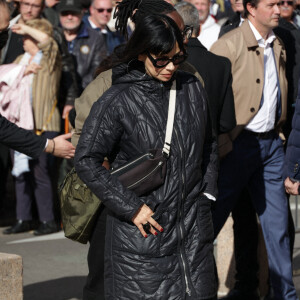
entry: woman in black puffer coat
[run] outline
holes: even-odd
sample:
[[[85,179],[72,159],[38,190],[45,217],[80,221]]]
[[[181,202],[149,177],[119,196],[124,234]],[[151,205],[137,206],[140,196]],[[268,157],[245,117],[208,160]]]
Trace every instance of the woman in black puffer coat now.
[[[176,71],[178,64],[184,60],[185,54],[181,33],[174,21],[167,16],[146,16],[143,22],[138,24],[124,51],[123,61],[113,68],[113,85],[93,106],[84,126],[75,155],[75,167],[80,177],[95,194],[101,199],[108,210],[105,251],[105,291],[106,299],[132,300],[149,299],[157,300],[216,299],[216,277],[213,260],[213,231],[211,213],[211,199],[216,198],[217,168],[217,148],[211,132],[204,89],[195,77],[187,73]],[[122,185],[120,181],[102,166],[103,158],[108,157],[115,168],[145,153],[150,149],[163,147],[167,120],[170,88],[174,79],[176,82],[176,108],[170,154],[167,163],[167,170],[165,182],[162,186],[144,196],[139,197]],[[148,234],[144,230],[143,225],[149,222],[152,226]]]

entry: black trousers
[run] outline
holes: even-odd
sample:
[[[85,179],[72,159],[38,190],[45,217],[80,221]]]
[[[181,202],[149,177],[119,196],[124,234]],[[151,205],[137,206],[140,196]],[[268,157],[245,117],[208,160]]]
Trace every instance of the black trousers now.
[[[236,266],[235,284],[235,288],[243,291],[246,293],[255,291],[258,286],[258,280],[257,276],[258,268],[257,258],[258,236],[257,220],[255,211],[248,190],[244,189],[238,200],[236,205],[232,212],[232,216],[234,223],[233,227],[234,233],[234,246]]]
[[[102,204],[102,208],[100,210],[98,218],[90,240],[90,246],[87,259],[88,263],[89,273],[87,277],[86,283],[83,290],[83,300],[104,300],[104,258],[105,242],[106,224],[107,210]]]

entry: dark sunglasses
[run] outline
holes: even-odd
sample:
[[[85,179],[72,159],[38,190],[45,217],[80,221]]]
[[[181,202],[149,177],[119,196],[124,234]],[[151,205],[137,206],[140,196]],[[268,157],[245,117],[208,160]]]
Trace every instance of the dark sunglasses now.
[[[187,54],[185,53],[175,54],[172,58],[164,57],[157,58],[153,58],[149,52],[147,52],[147,55],[148,57],[151,61],[155,68],[162,68],[166,66],[171,62],[175,65],[179,65],[181,63],[187,58]]]
[[[69,16],[67,15],[77,16],[81,14],[82,13],[75,11],[77,12],[73,11],[64,11],[60,12],[60,15],[63,16]]]
[[[110,13],[112,12],[112,8],[107,9],[103,8],[93,8],[99,12],[97,13],[103,13],[105,11],[109,13]]]
[[[280,4],[281,5],[283,6],[286,2],[289,6],[291,6],[295,3],[292,1],[288,1],[284,0],[279,2]]]
[[[185,24],[184,30],[182,32],[183,39],[186,39],[184,38],[188,39],[192,36],[193,28],[192,26],[186,25]]]

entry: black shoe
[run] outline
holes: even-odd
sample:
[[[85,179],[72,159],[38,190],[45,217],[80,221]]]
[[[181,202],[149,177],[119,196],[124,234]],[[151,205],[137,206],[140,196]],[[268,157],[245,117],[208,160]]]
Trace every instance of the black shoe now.
[[[260,299],[256,291],[249,292],[245,292],[240,290],[234,289],[232,289],[228,294],[228,295],[222,298],[219,299],[222,300],[258,300]]]
[[[3,231],[3,234],[14,234],[18,233],[27,232],[33,229],[32,222],[31,220],[26,221],[20,220],[18,220],[14,226],[8,228]]]
[[[41,223],[37,230],[34,231],[34,235],[38,236],[40,235],[44,235],[54,233],[59,231],[58,226],[54,220],[45,222],[47,221]]]

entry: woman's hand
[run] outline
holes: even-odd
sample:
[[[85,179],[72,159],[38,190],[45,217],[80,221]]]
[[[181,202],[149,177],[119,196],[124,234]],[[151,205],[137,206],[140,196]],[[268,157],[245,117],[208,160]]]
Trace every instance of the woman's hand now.
[[[38,43],[43,43],[49,40],[49,36],[44,32],[42,31],[27,25],[18,23],[18,24],[13,25],[11,28],[12,32],[22,35],[27,35],[29,36]]]
[[[40,68],[41,70],[41,66],[33,62],[27,66],[24,73],[24,76],[28,75],[32,73],[36,74],[37,73]]]
[[[138,211],[132,219],[132,221],[138,228],[142,234],[145,238],[148,236],[146,232],[144,227],[150,227],[149,232],[154,235],[157,235],[157,231],[153,228],[155,228],[161,232],[163,232],[163,228],[152,218],[153,212],[145,203]],[[150,225],[147,224],[149,223]]]

